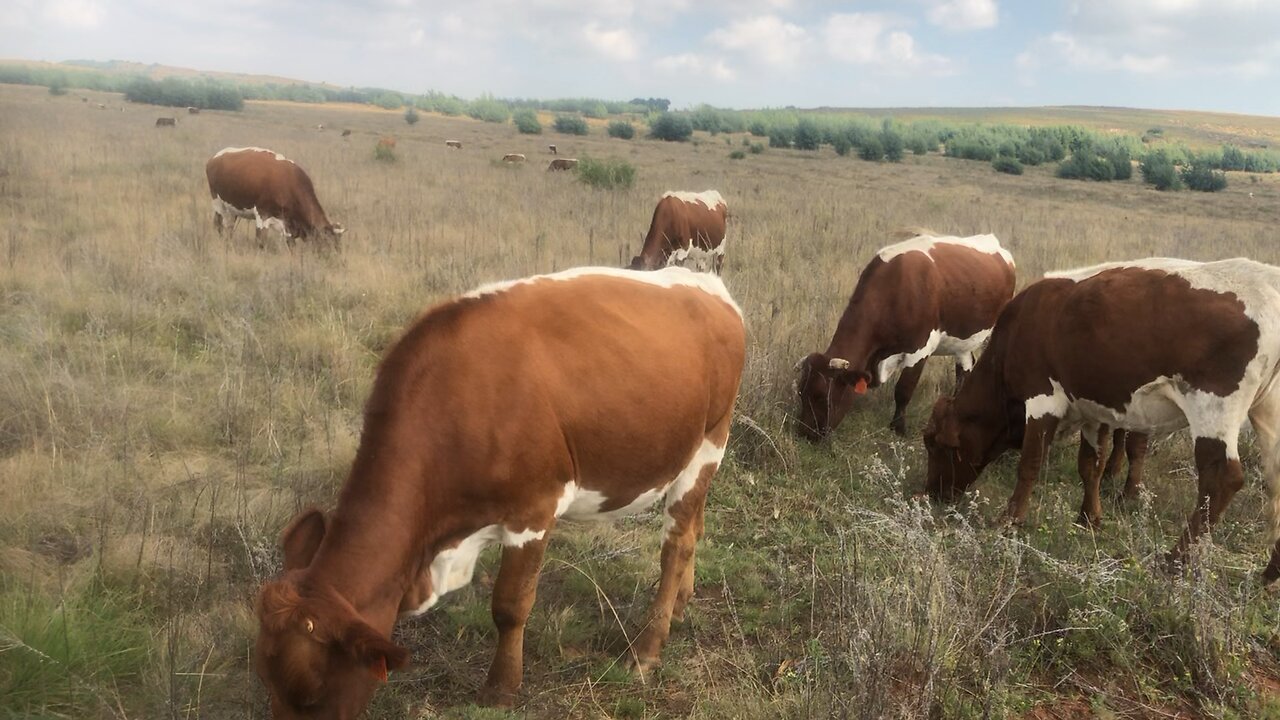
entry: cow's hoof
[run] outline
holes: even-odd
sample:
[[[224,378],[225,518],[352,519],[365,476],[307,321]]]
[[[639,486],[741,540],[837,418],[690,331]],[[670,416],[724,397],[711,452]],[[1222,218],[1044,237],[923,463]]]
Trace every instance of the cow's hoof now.
[[[895,418],[890,422],[888,427],[896,434],[900,437],[906,437],[906,427],[904,418]]]
[[[625,661],[624,665],[628,671],[632,673],[642,684],[647,684],[649,680],[661,662],[658,657],[642,658],[632,655]]]
[[[507,690],[499,688],[495,686],[486,685],[480,689],[477,698],[477,704],[486,707],[504,708],[508,709],[514,707],[517,696],[516,690]]]
[[[1082,511],[1077,516],[1075,520],[1075,524],[1083,528],[1095,531],[1101,529],[1102,525],[1101,517],[1092,517]]]

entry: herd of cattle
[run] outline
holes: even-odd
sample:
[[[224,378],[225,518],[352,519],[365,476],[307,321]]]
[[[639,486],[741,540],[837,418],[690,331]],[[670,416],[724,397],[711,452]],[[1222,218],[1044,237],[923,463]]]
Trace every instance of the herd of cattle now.
[[[728,206],[718,192],[666,192],[656,205],[643,248],[627,269],[583,268],[484,286],[433,307],[413,323],[382,359],[366,409],[358,452],[334,510],[305,509],[283,530],[284,571],[258,593],[255,663],[277,717],[355,717],[390,671],[407,665],[410,652],[389,639],[397,618],[425,613],[445,594],[470,583],[481,550],[497,542],[503,550],[491,602],[499,643],[480,697],[485,704],[511,705],[521,684],[523,635],[549,536],[560,520],[610,519],[641,511],[662,500],[664,519],[660,582],[627,662],[642,677],[656,664],[673,620],[680,620],[694,592],[694,555],[709,485],[724,455],[746,354],[742,313],[721,280]],[[1280,533],[1280,269],[1242,258],[1203,263],[1157,257],[1048,274],[1017,294],[1014,258],[993,235],[954,238],[915,228],[875,254],[865,267],[827,348],[798,362],[796,431],[814,441],[829,435],[868,390],[897,376],[892,430],[906,434],[906,411],[928,356],[950,356],[956,368],[956,391],[937,400],[922,435],[928,459],[925,492],[936,500],[956,500],[1005,450],[1020,449],[1016,487],[1003,516],[1020,524],[1049,445],[1057,433],[1080,433],[1079,470],[1084,489],[1079,522],[1099,523],[1101,477],[1129,455],[1128,495],[1140,481],[1147,435],[1190,427],[1198,476],[1198,501],[1167,561],[1176,567],[1244,484],[1237,440],[1246,418],[1257,433],[1268,490],[1272,542]],[[305,171],[281,155],[262,148],[226,148],[207,162],[216,227],[253,217],[257,230],[336,243],[344,229],[328,220]],[[1280,541],[1261,577],[1271,587],[1280,574]]]

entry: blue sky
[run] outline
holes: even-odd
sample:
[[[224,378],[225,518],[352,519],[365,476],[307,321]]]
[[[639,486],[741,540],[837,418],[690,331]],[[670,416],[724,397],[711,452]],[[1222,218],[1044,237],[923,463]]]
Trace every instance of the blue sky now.
[[[924,0],[829,2],[818,0],[400,0],[220,0],[216,2],[157,0],[7,0],[0,18],[1,56],[43,60],[118,59],[217,70],[272,74],[343,85],[382,86],[413,92],[436,89],[471,97],[486,92],[501,96],[668,97],[679,107],[705,102],[728,107],[799,106],[969,106],[1079,104],[1213,110],[1280,115],[1280,0]]]

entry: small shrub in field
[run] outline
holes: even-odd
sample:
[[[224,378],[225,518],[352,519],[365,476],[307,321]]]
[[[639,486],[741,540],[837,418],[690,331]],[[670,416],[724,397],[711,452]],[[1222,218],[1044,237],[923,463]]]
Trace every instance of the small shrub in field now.
[[[391,92],[386,92],[381,94],[374,99],[374,104],[385,109],[392,110],[398,109],[405,104],[404,99],[399,93]]]
[[[692,122],[686,116],[667,113],[663,113],[650,123],[650,137],[666,141],[685,141],[689,140],[693,132]]]
[[[885,153],[880,141],[878,138],[868,138],[859,148],[859,157],[864,160],[871,161],[879,161],[883,159]]]
[[[760,154],[764,152],[764,145],[761,143],[752,143],[749,148],[750,154]]]
[[[610,159],[600,160],[584,157],[579,162],[576,170],[578,179],[592,187],[599,189],[629,189],[633,185],[636,172],[634,166],[624,160],[618,159]]]
[[[540,134],[542,131],[542,126],[535,111],[526,109],[518,111],[513,114],[513,121],[518,131],[523,134]]]
[[[894,130],[886,129],[881,134],[880,139],[880,143],[883,149],[885,159],[891,162],[900,162],[904,155],[904,142],[902,136]]]
[[[404,118],[407,124],[412,125],[416,124],[420,118],[419,114],[414,107],[410,106],[406,110],[404,114]]]
[[[53,96],[60,96],[65,95],[67,91],[65,85],[60,82],[56,81],[48,84],[48,93]]]
[[[906,143],[908,149],[915,155],[926,155],[929,149],[927,140],[923,136],[915,135],[908,139]]]
[[[853,147],[852,143],[848,137],[842,133],[836,135],[831,142],[834,149],[839,156],[846,156]]]
[[[816,122],[807,118],[800,120],[795,128],[794,139],[795,148],[802,150],[818,150],[822,139],[822,133]]]
[[[749,137],[744,136],[741,141],[742,146],[745,147],[749,147],[751,143]]]
[[[1095,154],[1088,152],[1076,152],[1060,164],[1057,170],[1057,177],[1067,179],[1079,179],[1101,181],[1110,181],[1114,179],[1115,175],[1114,169],[1109,161]]]
[[[490,96],[485,96],[469,102],[466,113],[471,117],[487,122],[496,123],[505,123],[510,117],[510,110],[507,104]]]
[[[738,160],[745,159],[746,155],[745,151],[739,150],[733,150],[729,155],[730,159]]]
[[[396,159],[394,148],[389,145],[378,143],[374,149],[374,159],[381,162],[394,162]]]
[[[588,126],[584,118],[578,116],[568,115],[559,115],[554,120],[553,127],[556,131],[563,134],[580,135],[588,135]]]
[[[610,122],[607,128],[607,132],[609,136],[614,138],[628,140],[632,139],[635,134],[635,128],[631,122],[622,120],[615,120]]]
[[[993,169],[999,172],[1016,175],[1023,175],[1023,165],[1017,158],[1010,156],[998,156],[992,163]]]
[[[1197,160],[1190,165],[1182,169],[1180,173],[1182,182],[1191,190],[1206,192],[1216,192],[1227,188],[1227,178],[1224,172],[1215,170],[1207,163],[1202,160]]]
[[[1162,149],[1148,153],[1140,162],[1140,170],[1144,183],[1152,185],[1158,190],[1165,191],[1178,190],[1182,189],[1182,182],[1175,164],[1171,156]]]
[[[789,148],[792,144],[792,134],[788,129],[781,127],[776,127],[769,131],[769,147],[774,148]]]
[[[765,137],[769,134],[767,126],[761,121],[753,121],[748,127],[748,132],[755,137]]]

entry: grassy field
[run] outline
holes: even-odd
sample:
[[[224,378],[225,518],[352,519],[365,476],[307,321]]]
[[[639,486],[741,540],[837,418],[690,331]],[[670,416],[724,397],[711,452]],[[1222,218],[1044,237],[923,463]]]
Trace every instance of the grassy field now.
[[[1013,178],[984,164],[926,155],[891,165],[777,149],[731,161],[743,137],[699,137],[690,145],[516,133],[515,128],[426,115],[412,128],[396,113],[323,106],[248,103],[244,112],[181,115],[176,130],[152,127],[173,110],[123,104],[117,96],[0,86],[0,604],[0,717],[265,718],[263,693],[247,662],[256,626],[250,603],[259,584],[279,568],[276,534],[303,504],[331,505],[353,457],[375,362],[402,327],[428,304],[483,282],[587,264],[623,265],[635,252],[663,190],[718,188],[732,209],[725,281],[746,312],[750,351],[729,456],[713,487],[689,620],[674,628],[657,681],[640,685],[619,664],[657,578],[659,525],[652,516],[611,526],[564,525],[552,541],[526,643],[526,680],[516,717],[1280,718],[1280,607],[1248,577],[1265,562],[1262,495],[1251,435],[1243,442],[1249,481],[1186,577],[1167,577],[1156,562],[1178,534],[1195,485],[1186,437],[1155,438],[1146,493],[1137,508],[1110,507],[1097,534],[1072,525],[1079,501],[1074,442],[1058,446],[1020,535],[989,528],[1011,487],[1012,457],[989,469],[972,500],[950,510],[907,500],[922,482],[924,455],[917,435],[932,397],[950,387],[948,368],[932,367],[921,386],[904,442],[887,431],[892,391],[883,388],[823,446],[808,446],[787,432],[795,360],[825,345],[862,266],[893,228],[918,224],[957,234],[994,232],[1017,257],[1022,285],[1050,269],[1157,254],[1209,259],[1241,255],[1280,263],[1275,227],[1277,178],[1235,175],[1227,192],[1160,194],[1134,181],[1100,184],[1055,179],[1049,166]],[[310,174],[330,218],[348,227],[341,256],[256,247],[244,224],[230,241],[214,234],[202,164],[226,145],[264,145],[297,160]],[[396,632],[416,661],[377,695],[372,717],[505,717],[467,704],[484,678],[494,641],[486,592],[497,557],[487,554],[476,582]],[[639,169],[634,189],[601,193],[545,168],[549,141],[565,156],[622,157]],[[397,134],[396,162],[375,162],[372,147],[379,135]],[[499,163],[508,151],[529,155],[526,167]]]

